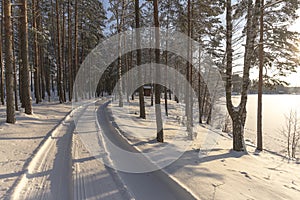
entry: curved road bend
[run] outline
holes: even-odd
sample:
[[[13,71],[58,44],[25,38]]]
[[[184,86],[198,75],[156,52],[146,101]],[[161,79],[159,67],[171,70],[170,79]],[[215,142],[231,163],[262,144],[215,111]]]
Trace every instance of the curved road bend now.
[[[161,170],[151,172],[143,173],[130,173],[119,171],[117,171],[120,176],[133,196],[138,200],[177,200],[185,200],[196,199],[188,191],[183,188],[176,182],[172,179],[165,173]],[[115,129],[112,124],[111,118],[111,114],[107,110],[107,106],[110,102],[101,103],[97,111],[98,120],[101,127],[103,133],[111,142],[115,144],[119,147],[127,151],[134,152],[138,153],[138,151],[125,140]],[[120,159],[113,159],[118,157],[116,154],[114,157],[114,152],[109,150],[113,149],[107,144],[107,148],[111,156],[113,163],[120,163]],[[147,162],[147,158],[143,157],[142,162]]]

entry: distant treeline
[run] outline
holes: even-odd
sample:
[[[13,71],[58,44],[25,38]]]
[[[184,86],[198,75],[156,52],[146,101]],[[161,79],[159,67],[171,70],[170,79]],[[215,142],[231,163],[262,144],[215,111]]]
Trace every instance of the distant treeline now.
[[[266,94],[299,94],[300,96],[300,87],[294,87],[278,86],[275,86],[271,87],[264,87],[263,89],[263,93]],[[250,94],[255,94],[257,93],[257,89],[254,87],[252,87],[249,91]]]

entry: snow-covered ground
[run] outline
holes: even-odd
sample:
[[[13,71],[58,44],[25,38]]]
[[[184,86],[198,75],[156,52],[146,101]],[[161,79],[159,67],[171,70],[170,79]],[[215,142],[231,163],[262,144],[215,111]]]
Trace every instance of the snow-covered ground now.
[[[263,95],[263,111],[262,115],[263,121],[263,127],[264,147],[269,150],[275,152],[279,153],[285,156],[287,155],[287,137],[283,134],[282,130],[286,128],[286,116],[289,116],[291,110],[298,112],[298,121],[299,123],[300,103],[300,95]],[[254,95],[248,95],[247,110],[247,115],[245,131],[245,135],[249,141],[255,144],[256,142],[256,134],[257,112],[257,95],[253,94]],[[240,100],[239,96],[235,96],[233,100],[234,103],[238,103]],[[298,157],[300,157],[300,145],[297,151]]]
[[[162,112],[164,120],[165,140],[164,144],[155,143],[156,129],[154,107],[149,106],[150,99],[146,99],[147,120],[138,119],[138,104],[136,100],[121,108],[117,107],[117,102],[113,102],[110,107],[111,113],[120,130],[132,145],[149,157],[159,166],[172,178],[200,199],[297,199],[300,195],[300,163],[296,161],[289,161],[282,156],[266,151],[259,153],[255,152],[251,138],[247,139],[248,149],[248,154],[239,153],[231,151],[232,141],[230,135],[215,130],[211,131],[202,126],[194,126],[194,132],[198,134],[194,141],[188,141],[184,125],[184,121],[180,116],[184,115],[183,105],[170,101],[168,118]],[[28,116],[17,112],[17,123],[13,125],[5,123],[5,107],[0,107],[0,199],[10,199],[14,191],[16,199],[25,198],[36,199],[44,197],[50,199],[55,195],[60,198],[89,199],[129,199],[130,197],[115,171],[108,168],[99,160],[94,158],[81,140],[82,135],[89,137],[96,134],[97,130],[95,118],[92,120],[84,119],[83,127],[77,129],[72,137],[74,125],[72,121],[78,115],[70,114],[72,104],[47,104],[34,105],[34,115]],[[94,115],[97,106],[93,105],[82,110]],[[265,141],[269,141],[268,135],[265,135]],[[170,149],[176,153],[168,152]]]
[[[1,124],[0,154],[1,162],[0,168],[1,194],[0,199],[50,199],[108,199],[131,199],[114,170],[109,169],[102,163],[90,154],[90,153],[82,143],[78,134],[92,135],[96,135],[98,131],[95,120],[82,119],[86,123],[81,123],[81,126],[74,130],[75,126],[74,122],[80,122],[81,116],[85,117],[92,113],[94,118],[95,111],[95,106],[93,102],[79,107],[71,112],[72,107],[71,104],[43,104],[34,107],[35,114],[32,117],[17,113],[17,122],[14,126],[5,123]]]
[[[193,129],[197,133],[197,137],[191,144],[185,139],[187,148],[181,157],[171,164],[164,168],[165,172],[178,181],[200,199],[298,199],[300,195],[300,162],[289,161],[283,157],[267,151],[257,153],[251,142],[247,142],[248,146],[248,154],[233,152],[230,150],[232,146],[231,136],[220,131],[210,131],[202,126],[198,126]],[[133,101],[122,108],[118,107],[117,102],[113,103],[110,108],[116,123],[130,143],[142,152],[147,153],[157,151],[159,146],[164,145],[153,142],[156,135],[156,127],[154,113],[154,108],[149,106],[149,101],[147,100],[146,108],[147,116],[147,120],[138,119],[138,105],[137,101]],[[169,117],[165,117],[164,129],[166,145],[177,145],[177,138],[187,138],[187,134],[184,130],[179,118],[182,106],[177,105],[171,100]],[[267,134],[264,141],[268,141]]]
[[[17,122],[15,125],[5,123],[5,106],[0,106],[0,199],[4,198],[12,192],[12,188],[17,184],[22,174],[24,174],[30,162],[47,136],[55,127],[70,111],[72,106],[69,104],[43,103],[42,105],[33,105],[34,113],[31,117],[19,112],[16,113]]]

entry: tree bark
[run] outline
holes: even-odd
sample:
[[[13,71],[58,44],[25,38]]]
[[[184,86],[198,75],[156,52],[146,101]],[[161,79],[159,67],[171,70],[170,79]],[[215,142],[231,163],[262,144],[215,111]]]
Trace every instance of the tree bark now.
[[[262,126],[262,94],[263,80],[263,76],[264,56],[264,44],[263,46],[264,38],[264,0],[261,0],[260,11],[260,33],[259,52],[259,72],[258,91],[258,102],[257,121],[257,150],[262,151],[263,149],[263,145]]]
[[[3,45],[2,47],[3,41],[2,35],[3,31],[2,33],[3,27],[3,19],[1,16],[0,20],[0,96],[2,105],[6,104],[4,102],[4,70],[3,53]],[[2,2],[1,9],[1,15],[2,17],[3,15],[3,8],[4,2]]]
[[[157,141],[160,142],[164,142],[163,126],[161,112],[160,98],[161,92],[161,87],[159,84],[155,84],[155,111],[156,115],[157,135]],[[158,0],[153,0],[154,13],[154,17],[155,31],[155,63],[158,64],[160,63],[160,40],[159,25],[158,6]],[[160,79],[160,68],[158,67],[156,67],[156,79],[158,83]]]
[[[66,101],[66,97],[67,83],[66,68],[66,64],[65,60],[66,56],[65,46],[66,32],[65,23],[66,25],[65,7],[65,3],[63,1],[62,12],[62,36],[61,40],[62,46],[62,78],[63,98],[65,103]]]
[[[189,139],[193,139],[193,135],[192,134],[193,130],[192,108],[192,99],[191,95],[192,93],[190,88],[192,87],[192,58],[191,60],[192,54],[192,48],[191,43],[192,31],[191,20],[192,16],[191,9],[192,5],[191,4],[191,0],[188,0],[187,5],[188,8],[187,13],[187,30],[188,34],[187,49],[187,55],[188,61],[186,67],[186,74],[187,82],[185,88],[185,96],[186,110],[187,124],[186,122],[188,134]]]
[[[12,59],[13,65],[13,74],[14,84],[13,88],[14,92],[14,97],[15,109],[16,111],[20,110],[18,108],[18,97],[17,80],[17,73],[16,64],[15,47],[15,43],[14,34],[12,34],[12,49],[13,61]],[[14,30],[14,24],[12,19],[12,27]]]
[[[186,77],[187,81],[185,87],[185,114],[187,118],[187,124],[186,122],[187,128],[188,132],[189,130],[189,111],[189,81],[190,75],[189,77],[190,71],[189,73],[190,68],[188,60],[186,63]],[[187,3],[187,33],[189,39],[190,37],[190,4],[190,0],[188,0]],[[187,57],[189,60],[190,56],[190,43],[188,38],[187,45]]]
[[[41,97],[44,101],[45,99],[45,63],[44,56],[45,52],[44,49],[43,44],[42,42],[39,46],[39,52],[40,68],[40,91]],[[39,19],[39,27],[41,28],[39,28],[41,32],[43,32],[42,27],[41,21],[43,20]]]
[[[227,0],[226,3],[227,7],[226,18],[227,27],[226,36],[226,51],[227,55],[226,78],[226,99],[228,112],[232,119],[233,125],[233,150],[238,151],[247,151],[244,142],[244,126],[245,124],[247,111],[246,110],[247,99],[248,89],[250,81],[249,77],[249,73],[251,65],[251,60],[253,59],[254,51],[254,45],[256,34],[257,23],[258,19],[257,16],[260,0],[256,0],[254,7],[252,1],[253,0],[247,0],[247,11],[246,34],[246,41],[244,57],[243,78],[242,88],[241,95],[241,99],[240,103],[238,107],[234,107],[232,103],[231,97],[232,93],[232,47],[232,13],[231,0]]]
[[[47,66],[45,74],[45,78],[46,90],[48,96],[48,100],[50,103],[51,91],[51,68],[50,66],[51,64],[49,59],[47,59],[47,63],[46,67]]]
[[[165,80],[166,80],[164,90],[165,108],[165,113],[167,117],[168,115],[168,99],[167,95],[168,87],[167,89],[168,85],[167,86],[168,82],[168,78],[167,67],[165,70],[165,77],[166,75]],[[166,44],[165,59],[165,65],[168,66],[168,40],[166,40]],[[167,33],[166,37],[168,38],[169,21],[169,16],[167,13],[167,17],[166,15],[167,19],[166,20],[167,26],[166,24]],[[170,13],[170,7],[168,7],[168,13]]]
[[[71,9],[71,0],[68,0],[68,62],[69,84],[69,101],[72,101],[73,85],[73,73],[72,56],[72,32]]]
[[[75,17],[75,21],[74,36],[74,66],[73,83],[75,82],[77,73],[79,69],[78,56],[78,0],[75,0],[75,9],[74,13]],[[75,97],[74,97],[76,102],[78,101],[78,97],[76,89],[76,86],[75,89],[74,93]]]
[[[36,101],[37,104],[41,102],[40,91],[40,75],[39,58],[39,54],[38,39],[38,35],[37,31],[38,31],[37,23],[38,5],[39,7],[38,1],[40,0],[32,0],[32,7],[33,25],[32,23],[34,34],[34,90]]]
[[[226,9],[227,7],[226,16],[226,52],[227,56],[226,71],[226,103],[228,111],[232,119],[233,127],[233,150],[238,151],[244,151],[245,149],[243,142],[244,138],[243,137],[243,131],[241,116],[239,116],[239,112],[237,112],[233,106],[231,97],[232,95],[232,72],[233,62],[232,64],[233,59],[232,38],[232,32],[233,28],[232,23],[232,11],[231,0],[226,0]]]
[[[202,84],[201,83],[201,72],[200,74],[201,70],[201,52],[199,47],[199,52],[198,57],[199,55],[199,59],[198,63],[199,61],[198,72],[199,70],[198,77],[198,105],[199,119],[199,123],[202,124],[202,98],[201,94],[202,96],[201,88]]]
[[[61,45],[61,41],[60,24],[60,1],[58,0],[56,0],[56,14],[57,30],[57,58],[58,62],[57,71],[57,82],[59,99],[60,103],[64,103],[65,101],[64,97],[63,84],[63,80],[62,80],[63,75],[62,66],[63,68],[62,60]]]
[[[140,15],[139,0],[135,0],[135,12],[136,30],[136,36],[137,54],[137,66],[140,66],[142,62],[141,61],[141,52],[140,35],[140,30],[139,32],[140,24]],[[144,89],[142,85],[140,88],[139,86],[139,99],[140,113],[140,117],[144,119],[146,119],[145,109],[144,96]],[[139,68],[138,74],[139,80],[139,84],[141,84],[141,77],[142,75],[140,70]]]
[[[12,123],[14,124],[16,120],[15,117],[14,96],[14,82],[13,67],[13,63],[12,34],[13,34],[11,18],[11,4],[10,0],[3,0],[4,18],[5,43],[5,65],[6,93],[6,111],[7,115],[6,122],[8,123]]]

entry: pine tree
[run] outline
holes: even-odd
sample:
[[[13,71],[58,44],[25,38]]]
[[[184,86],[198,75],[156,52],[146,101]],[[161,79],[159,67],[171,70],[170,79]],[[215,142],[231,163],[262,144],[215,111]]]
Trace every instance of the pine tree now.
[[[281,76],[285,76],[291,72],[295,72],[295,69],[299,66],[300,62],[298,57],[299,49],[298,45],[299,33],[287,30],[288,28],[294,20],[298,17],[296,13],[299,7],[299,1],[280,1],[276,2],[272,1],[267,1],[261,0],[260,15],[260,31],[259,50],[255,53],[258,53],[259,76],[258,85],[258,102],[257,125],[257,150],[263,150],[262,123],[262,89],[264,84],[268,86],[287,84],[279,79]],[[267,74],[263,75],[263,68],[265,67],[270,68],[278,73],[270,75]],[[256,63],[256,60],[252,61]]]
[[[136,36],[137,54],[137,66],[140,66],[141,64],[141,53],[140,36],[140,30],[139,32],[140,24],[140,11],[139,0],[135,0],[135,12],[136,30]],[[144,91],[143,87],[140,87],[139,90],[139,99],[140,113],[140,117],[144,119],[146,119],[145,109],[144,98]],[[141,74],[140,70],[139,70],[138,74],[139,78],[139,82],[140,80],[142,75]]]
[[[5,45],[5,64],[6,94],[6,106],[7,120],[6,118],[7,123],[11,123],[14,124],[16,120],[15,117],[14,96],[14,85],[13,64],[13,53],[12,42],[13,44],[12,36],[13,32],[12,28],[11,15],[11,1],[9,0],[4,0],[3,3],[4,17]]]
[[[233,128],[233,150],[238,151],[247,151],[244,142],[244,129],[246,118],[246,108],[248,91],[250,82],[249,75],[250,70],[254,54],[255,36],[256,38],[258,20],[259,12],[260,0],[256,0],[254,5],[252,0],[247,0],[247,14],[245,32],[246,30],[246,40],[244,56],[243,73],[243,80],[241,94],[241,99],[240,103],[238,107],[234,107],[232,101],[231,97],[232,91],[232,72],[233,66],[232,61],[233,57],[232,38],[233,29],[232,22],[232,9],[231,0],[226,0],[226,6],[227,10],[226,15],[226,54],[227,63],[226,68],[226,99],[227,109],[232,120]]]
[[[161,87],[159,84],[155,84],[155,112],[156,116],[157,134],[157,138],[156,138],[158,142],[164,142],[164,138],[163,127],[161,112],[160,98],[161,94]],[[155,63],[159,64],[160,62],[160,35],[159,31],[160,27],[159,22],[158,0],[153,0],[154,16],[155,33]],[[161,77],[160,76],[160,68],[158,67],[156,67],[156,82],[158,83]]]
[[[37,104],[41,102],[40,87],[40,68],[39,63],[40,65],[40,58],[39,60],[40,54],[39,55],[38,36],[38,28],[37,17],[39,14],[39,0],[32,0],[32,26],[34,33],[34,42],[33,46],[34,52],[34,91],[36,102]]]
[[[75,0],[75,12],[74,10],[75,19],[74,36],[74,76],[73,78],[75,82],[77,71],[78,73],[79,68],[78,51],[78,38],[79,40],[78,27],[79,22],[78,15],[79,15],[78,10],[78,1],[80,0]],[[78,100],[77,91],[74,91],[75,97],[75,101],[77,102]]]
[[[118,79],[117,85],[117,89],[119,101],[119,107],[123,107],[123,97],[122,92],[123,88],[122,81],[122,64],[123,66],[122,59],[121,51],[122,45],[122,41],[121,34],[124,29],[124,24],[126,16],[125,11],[126,8],[127,10],[128,3],[127,1],[111,0],[110,1],[110,10],[113,14],[111,20],[115,20],[116,24],[115,23],[117,33],[118,35],[118,52],[119,52],[117,68],[118,68],[118,72],[117,81]]]
[[[21,17],[20,22],[20,43],[21,49],[20,47],[21,53],[21,58],[20,69],[21,67],[20,74],[21,85],[22,95],[22,101],[25,109],[25,113],[28,114],[32,114],[32,105],[31,98],[30,83],[29,74],[28,53],[28,30],[27,9],[27,1],[25,0],[20,0],[21,5],[20,10]]]
[[[65,102],[63,86],[63,65],[62,54],[61,37],[60,18],[60,1],[58,0],[56,0],[56,21],[57,25],[56,29],[57,33],[57,80],[58,94],[60,103],[64,103]]]
[[[68,0],[68,74],[69,82],[68,80],[69,86],[69,101],[72,101],[73,85],[73,77],[74,70],[72,60],[72,22],[71,17],[72,19],[71,8],[71,0]]]
[[[3,45],[2,47],[3,42],[2,33],[3,35],[2,29],[3,31],[3,17],[1,17],[0,22],[0,96],[2,105],[4,105],[4,70],[3,53]],[[0,6],[1,6],[1,16],[3,16],[3,8],[4,2],[2,2]]]
[[[264,43],[263,45],[264,39],[264,19],[263,21],[264,15],[264,0],[261,0],[260,5],[260,31],[259,50],[259,72],[258,91],[258,101],[257,120],[257,150],[262,151],[263,149],[263,145],[262,126],[262,95],[263,79],[263,75],[264,55]]]

